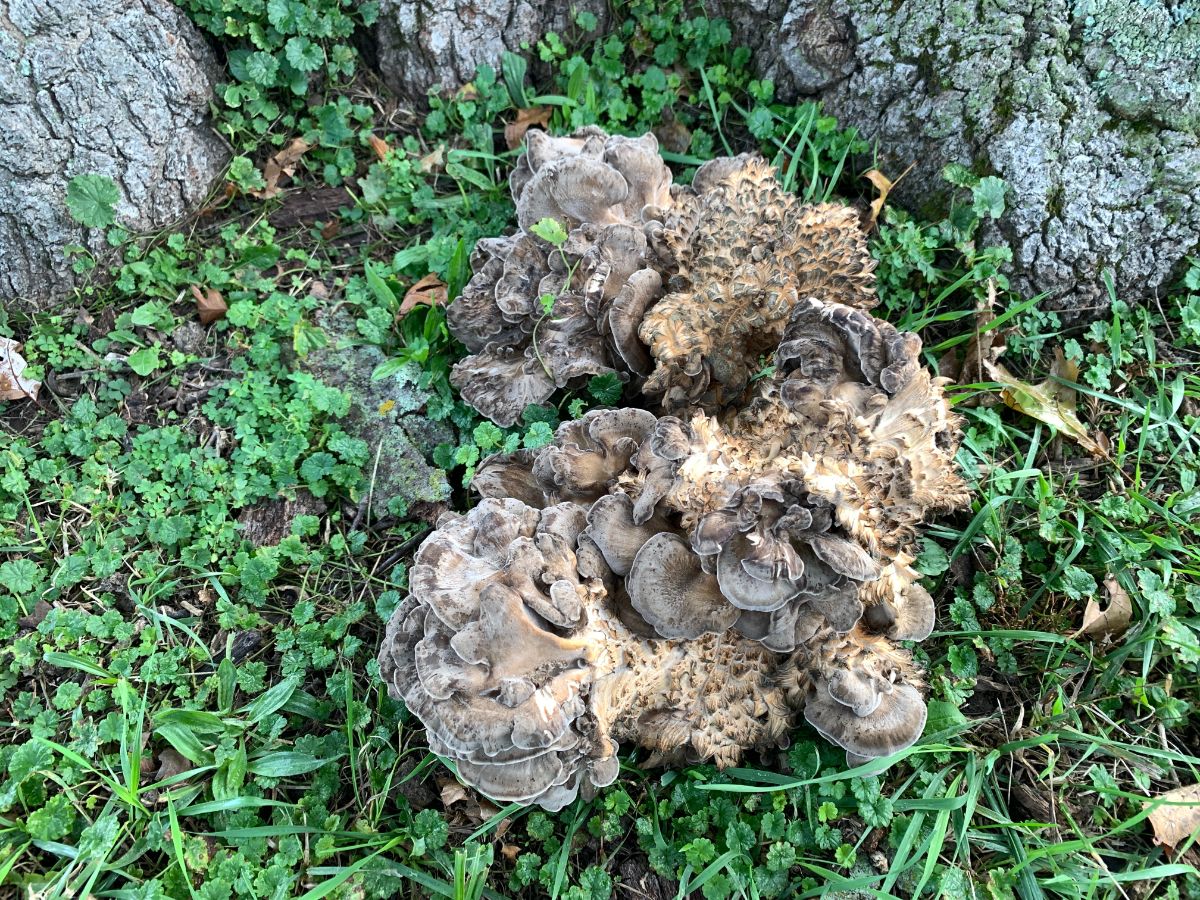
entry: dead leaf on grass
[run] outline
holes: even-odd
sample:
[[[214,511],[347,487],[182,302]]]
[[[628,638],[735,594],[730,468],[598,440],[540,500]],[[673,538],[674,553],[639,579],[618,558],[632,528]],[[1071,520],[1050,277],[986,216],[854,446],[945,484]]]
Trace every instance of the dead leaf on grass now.
[[[263,168],[264,188],[248,192],[257,199],[270,199],[282,192],[278,184],[282,177],[292,177],[300,160],[312,145],[301,138],[297,138],[269,159]]]
[[[208,325],[224,317],[228,310],[228,306],[221,293],[214,288],[209,287],[203,290],[197,285],[191,285],[191,292],[197,304],[199,320],[202,325]]]
[[[1121,587],[1114,575],[1110,574],[1103,579],[1108,601],[1107,605],[1103,610],[1095,598],[1090,598],[1085,608],[1082,626],[1072,637],[1084,634],[1094,639],[1103,639],[1119,636],[1126,631],[1132,618],[1133,608],[1129,594]]]
[[[664,149],[677,153],[686,153],[689,149],[694,136],[684,123],[672,116],[661,123],[653,129],[655,135]]]
[[[914,168],[915,163],[909,165],[899,177],[892,181],[878,169],[872,169],[863,176],[870,181],[879,193],[878,197],[871,202],[867,230],[875,226],[886,202],[888,195],[895,187]]]
[[[441,786],[440,796],[444,806],[448,808],[456,803],[465,801],[469,798],[467,792],[464,786],[455,781],[445,780]]]
[[[1001,363],[984,361],[984,368],[990,379],[1002,385],[1001,396],[1006,405],[1046,424],[1097,456],[1106,457],[1107,453],[1101,444],[1090,435],[1086,427],[1075,415],[1073,399],[1074,391],[1069,389],[1071,400],[1067,400],[1063,385],[1051,378],[1037,385],[1033,385],[1016,378]]]
[[[453,779],[437,779],[440,786],[440,796],[446,811],[454,813],[454,817],[462,822],[478,825],[490,819],[499,812],[498,808],[472,790]],[[503,820],[497,829],[495,837],[500,838],[506,829]]]
[[[37,628],[46,617],[52,608],[48,602],[42,599],[38,599],[29,614],[18,620],[18,627],[22,629],[27,629],[31,630]]]
[[[516,120],[506,124],[504,130],[505,141],[509,149],[515,149],[520,145],[528,129],[535,125],[545,127],[549,122],[552,112],[551,107],[541,106],[518,109]]]
[[[444,306],[448,299],[448,286],[433,274],[427,274],[411,286],[404,295],[399,311],[399,316],[403,317],[418,305],[437,306]]]
[[[1194,784],[1169,791],[1155,799],[1164,802],[1157,806],[1147,815],[1154,831],[1154,843],[1174,849],[1200,833],[1200,784]]]
[[[162,781],[192,769],[192,763],[175,749],[171,747],[167,747],[158,754],[159,767],[155,775],[155,781]]]
[[[445,163],[445,149],[443,145],[439,145],[435,149],[418,160],[418,169],[421,174],[430,174],[444,167]]]
[[[373,134],[369,136],[368,141],[374,153],[380,161],[385,160],[387,155],[390,151],[390,145],[384,140]]]
[[[28,378],[23,375],[28,363],[18,352],[23,346],[10,338],[0,337],[0,400],[36,399],[41,386],[40,382]]]
[[[985,363],[995,363],[1007,350],[1006,341],[1009,329],[994,326],[997,290],[995,280],[989,278],[986,296],[980,299],[975,310],[975,329],[960,360],[957,348],[951,348],[938,362],[939,375],[949,378],[961,385],[977,384],[990,380],[985,370]],[[959,402],[964,406],[993,405],[996,401],[993,395],[986,393],[978,393]]]

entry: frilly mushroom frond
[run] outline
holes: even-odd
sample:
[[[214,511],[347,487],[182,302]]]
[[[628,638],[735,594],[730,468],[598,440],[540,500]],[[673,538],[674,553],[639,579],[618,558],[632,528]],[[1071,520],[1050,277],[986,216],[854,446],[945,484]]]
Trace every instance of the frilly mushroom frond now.
[[[485,499],[466,516],[448,516],[422,545],[413,568],[410,595],[390,618],[378,659],[388,688],[425,724],[431,750],[454,760],[461,779],[496,800],[538,804],[553,811],[613,780],[618,772],[617,741],[632,740],[672,759],[736,764],[746,748],[780,743],[790,719],[776,670],[788,664],[751,641],[709,638],[683,642],[643,639],[623,622],[605,588],[604,564],[590,543],[579,540],[587,518],[584,506],[569,502],[537,509],[515,500]]]
[[[648,411],[630,408],[591,411],[580,419],[567,421],[560,425],[551,444],[536,451],[521,450],[510,454],[496,454],[484,460],[477,469],[471,485],[483,497],[497,498],[514,497],[538,507],[566,500],[591,503],[608,493],[620,475],[628,471],[631,458],[656,425],[656,417]]]
[[[581,786],[609,784],[616,775],[615,743],[597,731],[585,701],[600,651],[588,638],[583,605],[588,593],[575,568],[574,543],[583,522],[583,511],[572,505],[537,511],[515,500],[484,500],[467,516],[445,519],[419,549],[411,577],[411,594],[391,618],[380,654],[381,669],[390,689],[425,724],[431,749],[456,760],[461,777],[490,796],[560,808],[575,797]]]
[[[515,422],[525,407],[598,371],[617,371],[653,407],[595,411],[561,426],[547,447],[493,456],[480,464],[472,484],[483,499],[467,516],[448,519],[423,544],[411,575],[411,596],[393,618],[379,659],[393,692],[428,726],[431,748],[456,760],[461,777],[494,798],[557,806],[614,778],[617,742],[632,741],[655,751],[654,761],[708,759],[731,765],[747,749],[773,746],[798,714],[856,761],[889,755],[917,740],[926,722],[921,673],[901,641],[922,641],[934,628],[936,605],[913,568],[915,540],[929,515],[963,506],[968,495],[954,463],[961,425],[921,358],[921,340],[873,317],[873,265],[854,209],[803,204],[781,188],[771,167],[754,155],[715,160],[698,169],[690,186],[672,186],[653,137],[617,138],[590,127],[564,139],[533,132],[512,181],[521,231],[481,243],[473,257],[474,277],[448,313],[452,330],[472,352],[452,374],[465,399],[501,425]],[[534,225],[546,216],[562,222],[569,236],[558,248],[535,236]]]
[[[758,367],[760,358],[776,348],[797,299],[811,296],[856,307],[873,306],[873,263],[854,209],[829,204],[805,205],[779,185],[772,167],[755,155],[713,160],[698,170],[689,191],[679,193],[662,226],[653,230],[652,243],[670,274],[667,295],[645,315],[639,334],[657,362],[643,390],[649,395],[660,397],[668,411],[697,406],[715,412],[738,400]]]
[[[960,433],[960,419],[953,414],[941,389],[946,379],[933,378],[920,361],[921,343],[916,334],[904,333],[862,311],[809,298],[795,309],[775,358],[777,372],[767,400],[739,415],[740,427],[750,434],[773,429],[768,421],[783,418],[786,445],[801,451],[797,465],[811,491],[834,505],[840,523],[868,547],[892,556],[914,541],[920,525],[930,513],[960,508],[968,497],[954,460]]]
[[[654,135],[632,138],[609,136],[591,126],[568,138],[552,138],[537,130],[526,133],[527,150],[511,179],[520,231],[512,236],[482,242],[472,258],[473,276],[446,314],[451,332],[473,353],[455,365],[452,382],[472,405],[500,425],[512,425],[525,407],[591,375],[615,371],[625,374],[648,368],[645,351],[634,339],[645,309],[659,295],[659,274],[649,267],[649,250],[643,231],[643,215],[670,202],[671,173],[661,160]],[[534,233],[542,219],[554,219],[570,233],[566,244],[557,249]],[[554,299],[547,312],[545,298]]]
[[[890,755],[911,746],[921,735],[928,715],[922,692],[924,685],[910,655],[885,639],[858,629],[843,635],[819,626],[792,658],[795,664],[781,675],[791,705],[803,708],[805,720],[827,739],[846,750],[848,762],[853,764]]]

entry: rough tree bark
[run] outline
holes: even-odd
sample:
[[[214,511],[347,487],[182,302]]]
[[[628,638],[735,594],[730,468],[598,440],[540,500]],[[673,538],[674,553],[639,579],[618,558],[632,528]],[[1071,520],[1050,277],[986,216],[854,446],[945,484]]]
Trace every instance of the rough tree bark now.
[[[429,88],[439,84],[452,89],[473,79],[478,64],[498,65],[504,50],[520,52],[523,41],[531,46],[549,30],[563,35],[573,27],[573,13],[587,11],[597,16],[598,31],[603,33],[609,20],[607,0],[550,0],[486,0],[382,0],[376,33],[379,68],[389,86],[405,99],[422,102]]]
[[[121,190],[116,222],[132,230],[152,230],[178,218],[203,197],[228,158],[226,147],[204,120],[219,71],[214,55],[183,13],[166,0],[10,0],[0,5],[0,303],[26,309],[47,304],[70,290],[75,278],[63,248],[81,243],[97,254],[105,251],[102,234],[88,234],[68,217],[65,202],[67,184],[74,175],[95,173],[113,178]]]
[[[1010,274],[1017,288],[1029,295],[1045,292],[1068,320],[1086,319],[1107,305],[1103,274],[1111,271],[1118,295],[1130,300],[1150,300],[1163,292],[1200,240],[1200,11],[1164,0],[901,0],[884,6],[872,0],[707,0],[708,11],[731,20],[736,42],[752,47],[761,73],[773,78],[782,99],[819,98],[827,110],[877,144],[887,173],[895,176],[912,162],[918,164],[896,196],[900,202],[933,214],[947,199],[940,171],[950,161],[1005,179],[1010,187],[1007,212],[981,239],[1006,242],[1015,252]],[[496,18],[480,20],[475,0],[388,0],[380,33],[392,49],[380,57],[385,75],[402,93],[417,97],[434,80],[451,86],[470,77],[470,64],[497,61],[502,50],[560,23],[573,2],[554,0],[540,6],[536,15],[519,14],[513,2]]]

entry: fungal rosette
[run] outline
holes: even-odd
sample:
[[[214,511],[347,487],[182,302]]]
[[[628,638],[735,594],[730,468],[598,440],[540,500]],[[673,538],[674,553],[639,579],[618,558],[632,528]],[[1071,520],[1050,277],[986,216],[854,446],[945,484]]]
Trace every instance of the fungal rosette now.
[[[571,502],[536,508],[514,499],[484,499],[465,516],[447,516],[419,550],[411,575],[411,594],[390,618],[379,659],[386,685],[425,725],[431,750],[455,761],[459,777],[491,797],[557,809],[612,782],[618,773],[618,741],[633,740],[676,762],[714,759],[726,765],[737,762],[745,748],[781,742],[789,720],[782,681],[772,676],[783,661],[753,641],[739,640],[668,641],[637,636],[625,625],[605,585],[602,559],[585,542],[576,556],[587,510]]]
[[[588,372],[616,371],[629,381],[634,406],[593,411],[559,426],[550,445],[489,457],[477,469],[472,486],[482,499],[466,516],[448,518],[423,544],[412,573],[410,597],[393,617],[379,657],[391,689],[427,725],[431,748],[455,761],[460,777],[492,797],[557,807],[614,779],[618,746],[632,743],[652,750],[651,762],[710,761],[729,766],[749,751],[777,748],[801,717],[856,762],[887,756],[916,742],[926,722],[922,675],[902,641],[922,641],[934,629],[935,605],[912,566],[920,530],[929,515],[958,508],[968,499],[954,462],[960,429],[937,379],[922,365],[920,340],[873,316],[873,265],[853,209],[800,203],[757,156],[718,159],[699,168],[690,187],[670,186],[652,138],[612,138],[587,128],[568,139],[534,135],[512,178],[521,234],[479,244],[475,277],[449,311],[453,330],[473,352],[454,372],[464,398],[502,425]],[[553,249],[529,230],[545,217],[564,222],[569,237]],[[537,301],[550,288],[557,298],[549,314]]]
[[[636,139],[608,135],[591,126],[568,138],[552,138],[537,130],[527,134],[527,149],[511,180],[519,231],[511,236],[480,241],[471,259],[473,276],[448,312],[449,329],[472,353],[454,366],[451,381],[469,403],[500,425],[512,425],[527,405],[544,402],[556,389],[574,385],[587,376],[609,372],[629,373],[631,364],[624,356],[637,353],[636,332],[645,308],[658,294],[659,273],[649,266],[649,250],[643,230],[644,218],[670,202],[671,174],[659,156],[657,140],[651,134]],[[536,226],[546,218],[557,222],[569,236],[560,248],[538,236]]]

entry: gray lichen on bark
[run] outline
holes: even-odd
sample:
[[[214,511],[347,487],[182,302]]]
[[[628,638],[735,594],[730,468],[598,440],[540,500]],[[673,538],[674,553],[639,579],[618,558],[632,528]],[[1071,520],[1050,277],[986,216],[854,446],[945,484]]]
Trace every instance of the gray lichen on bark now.
[[[791,3],[784,21],[837,20],[852,43],[853,71],[843,77],[848,61],[831,68],[824,60],[842,58],[830,51],[818,60],[792,39],[783,41],[775,58],[765,60],[786,96],[810,90],[815,69],[828,80],[820,94],[828,110],[875,142],[893,175],[913,161],[918,167],[901,188],[899,200],[917,206],[937,200],[944,190],[938,175],[945,163],[958,162],[981,174],[997,174],[1009,184],[1008,212],[981,237],[1010,244],[1014,252],[1013,281],[1025,294],[1048,293],[1050,305],[1065,310],[1068,318],[1085,317],[1107,304],[1104,273],[1112,274],[1118,295],[1133,300],[1149,299],[1166,285],[1186,254],[1194,251],[1200,236],[1200,145],[1196,132],[1200,99],[1200,13],[1155,2],[1038,0],[904,2],[885,9],[864,0]]]
[[[134,232],[160,227],[183,215],[203,197],[227,159],[227,148],[204,120],[219,72],[215,57],[183,12],[165,0],[10,0],[0,6],[0,302],[35,308],[67,293],[75,281],[64,247],[80,243],[99,255],[107,250],[99,233],[88,234],[69,218],[64,200],[68,182],[76,174],[101,174],[112,178],[121,190],[116,222]]]
[[[521,52],[523,42],[531,47],[547,32],[565,33],[572,29],[575,12],[589,12],[597,17],[598,31],[603,32],[609,19],[606,0],[573,0],[569,2],[540,2],[536,0],[495,0],[489,3],[458,0],[382,0],[376,35],[380,70],[390,87],[406,99],[421,101],[429,88],[438,85],[453,89],[473,79],[478,64],[498,65],[504,51]]]

